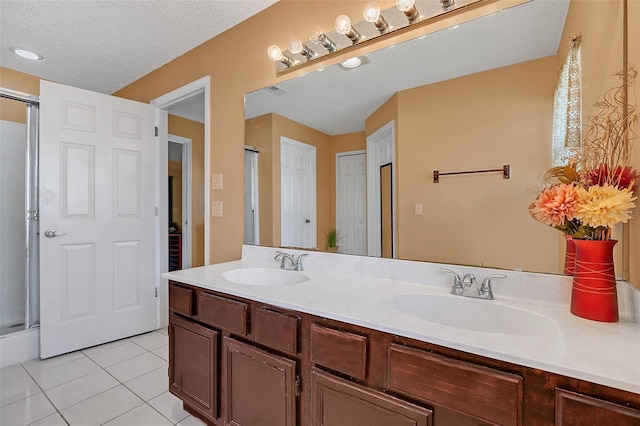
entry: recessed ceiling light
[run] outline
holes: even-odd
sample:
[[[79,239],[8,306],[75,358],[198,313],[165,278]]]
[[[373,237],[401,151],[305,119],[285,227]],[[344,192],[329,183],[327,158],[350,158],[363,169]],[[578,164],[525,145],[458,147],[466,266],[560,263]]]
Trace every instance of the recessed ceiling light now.
[[[362,62],[360,58],[358,57],[354,57],[346,60],[341,63],[342,66],[346,68],[354,68],[359,66]]]
[[[13,53],[23,58],[31,60],[40,61],[44,59],[43,56],[31,51],[17,47],[11,47],[9,48]]]

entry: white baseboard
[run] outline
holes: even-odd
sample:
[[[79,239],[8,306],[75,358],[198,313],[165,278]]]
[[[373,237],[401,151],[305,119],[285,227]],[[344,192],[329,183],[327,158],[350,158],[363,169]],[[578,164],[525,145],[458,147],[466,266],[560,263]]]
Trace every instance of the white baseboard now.
[[[24,362],[32,359],[39,358],[40,354],[40,333],[38,328],[31,329],[0,336],[0,368],[11,365]]]

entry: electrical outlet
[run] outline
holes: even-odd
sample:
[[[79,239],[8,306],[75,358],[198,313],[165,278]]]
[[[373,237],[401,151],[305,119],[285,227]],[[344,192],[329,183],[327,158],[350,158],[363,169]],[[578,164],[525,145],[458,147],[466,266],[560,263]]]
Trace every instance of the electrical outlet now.
[[[415,206],[415,215],[423,215],[423,205],[420,203],[416,203]]]
[[[223,188],[223,175],[221,174],[213,174],[212,177],[212,190],[222,190]]]
[[[221,201],[212,201],[212,216],[215,217],[223,217],[223,202]]]

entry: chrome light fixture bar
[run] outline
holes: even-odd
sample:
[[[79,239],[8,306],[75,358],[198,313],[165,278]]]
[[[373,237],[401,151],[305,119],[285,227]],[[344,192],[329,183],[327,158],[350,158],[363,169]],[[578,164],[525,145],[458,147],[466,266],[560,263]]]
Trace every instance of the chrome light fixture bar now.
[[[319,58],[372,39],[392,33],[396,31],[430,19],[468,6],[477,3],[482,3],[490,0],[396,0],[395,5],[384,10],[374,1],[368,2],[365,6],[362,13],[363,20],[354,24],[347,15],[339,15],[335,21],[335,30],[326,33],[320,26],[315,26],[311,32],[309,39],[310,43],[305,43],[297,37],[291,37],[287,44],[287,49],[284,53],[278,45],[270,45],[267,51],[268,57],[275,62],[277,74]]]

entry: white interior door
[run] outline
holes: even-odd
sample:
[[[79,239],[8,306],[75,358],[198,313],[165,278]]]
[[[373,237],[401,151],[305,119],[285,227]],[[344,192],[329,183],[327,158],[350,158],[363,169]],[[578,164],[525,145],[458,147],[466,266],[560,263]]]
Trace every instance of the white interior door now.
[[[53,83],[41,81],[40,96],[41,117],[40,138],[40,233],[41,357],[45,358],[152,330],[156,325],[155,272],[156,248],[154,107],[149,105]]]
[[[339,236],[339,252],[348,254],[365,255],[366,251],[366,155],[362,153],[346,153],[337,155],[337,181],[336,226]]]
[[[316,152],[315,147],[283,137],[281,141],[281,245],[286,246],[308,248],[316,247]]]

